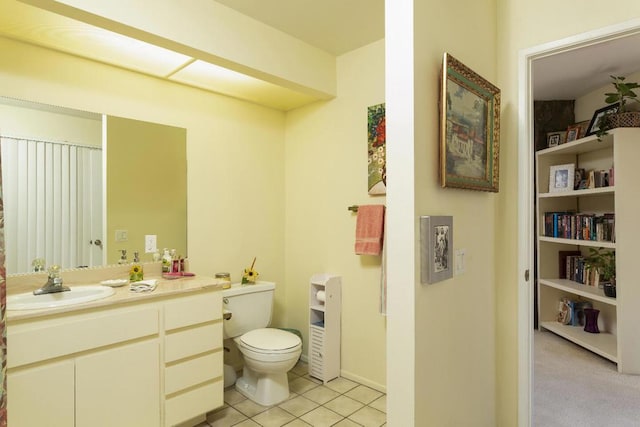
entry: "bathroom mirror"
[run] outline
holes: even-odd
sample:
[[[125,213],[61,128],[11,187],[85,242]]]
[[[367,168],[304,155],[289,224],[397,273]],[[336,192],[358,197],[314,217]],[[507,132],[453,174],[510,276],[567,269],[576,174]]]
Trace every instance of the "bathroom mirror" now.
[[[118,262],[121,250],[127,250],[128,261],[132,261],[134,251],[138,251],[142,262],[153,260],[145,236],[155,236],[157,250],[174,247],[179,255],[187,256],[186,157],[186,129],[171,126],[0,97],[0,140],[2,145],[3,189],[5,216],[6,265],[8,274],[33,272],[32,259],[43,258],[46,265],[59,264],[64,268],[113,264]]]

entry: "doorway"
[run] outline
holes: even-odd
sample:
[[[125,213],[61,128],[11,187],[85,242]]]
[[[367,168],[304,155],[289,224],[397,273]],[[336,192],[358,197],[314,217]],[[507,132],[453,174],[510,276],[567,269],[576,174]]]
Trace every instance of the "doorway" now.
[[[528,279],[530,271],[532,280],[535,254],[534,223],[535,219],[534,208],[534,151],[533,101],[541,85],[547,86],[558,93],[566,88],[566,81],[571,81],[571,70],[579,70],[581,75],[597,76],[603,80],[591,89],[606,86],[610,74],[625,75],[629,71],[636,72],[640,70],[640,63],[636,63],[634,70],[623,70],[615,67],[622,62],[619,55],[638,58],[619,46],[640,37],[640,20],[635,20],[534,47],[521,52],[519,63],[519,156],[520,160],[519,183],[519,258],[518,272],[522,272],[519,279],[518,300],[519,322],[518,330],[519,340],[519,426],[532,426],[533,404],[533,380],[534,290],[533,281]],[[578,67],[572,55],[590,51],[607,45],[606,53],[614,55],[603,64],[601,55],[590,54]],[[593,71],[584,73],[590,66]],[[548,68],[539,68],[542,63]]]

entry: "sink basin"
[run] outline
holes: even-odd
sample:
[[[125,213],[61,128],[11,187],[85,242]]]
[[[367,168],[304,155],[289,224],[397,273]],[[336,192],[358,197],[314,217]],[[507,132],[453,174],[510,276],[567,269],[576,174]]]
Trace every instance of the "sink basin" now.
[[[114,294],[115,290],[112,287],[91,285],[92,286],[70,286],[70,291],[39,295],[35,295],[31,292],[7,296],[7,310],[27,310],[60,307],[84,303],[108,297]]]

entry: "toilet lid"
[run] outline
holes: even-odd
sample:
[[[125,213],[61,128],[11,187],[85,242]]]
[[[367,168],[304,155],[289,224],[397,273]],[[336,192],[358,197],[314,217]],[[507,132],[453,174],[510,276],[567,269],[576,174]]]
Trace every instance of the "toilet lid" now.
[[[298,336],[292,333],[283,330],[272,328],[263,328],[250,331],[242,335],[240,338],[243,343],[254,348],[269,351],[284,350],[298,346],[301,342]]]

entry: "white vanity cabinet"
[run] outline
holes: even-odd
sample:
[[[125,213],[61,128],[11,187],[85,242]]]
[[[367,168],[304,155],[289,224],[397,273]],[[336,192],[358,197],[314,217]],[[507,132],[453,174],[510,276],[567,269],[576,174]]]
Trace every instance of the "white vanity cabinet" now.
[[[74,364],[73,360],[67,360],[60,362],[49,363],[41,366],[14,371],[9,370],[7,381],[7,389],[12,391],[8,399],[8,409],[9,425],[22,426],[35,426],[66,427],[74,425],[75,415],[75,405]]]
[[[76,395],[75,406],[76,426],[106,427],[111,426],[149,426],[160,425],[160,401],[157,396],[160,385],[160,378],[158,374],[159,360],[159,345],[157,338],[124,345],[78,357],[75,362],[75,387]]]
[[[168,302],[164,307],[164,366],[165,426],[172,426],[189,420],[199,414],[203,414],[223,404],[222,292],[210,293],[184,297]]]
[[[142,427],[172,426],[199,417],[222,405],[223,388],[222,373],[222,353],[221,292],[215,287],[132,303],[118,304],[17,320],[8,319],[7,338],[8,343],[7,366],[9,425],[24,427],[56,426],[97,427],[129,426]]]

